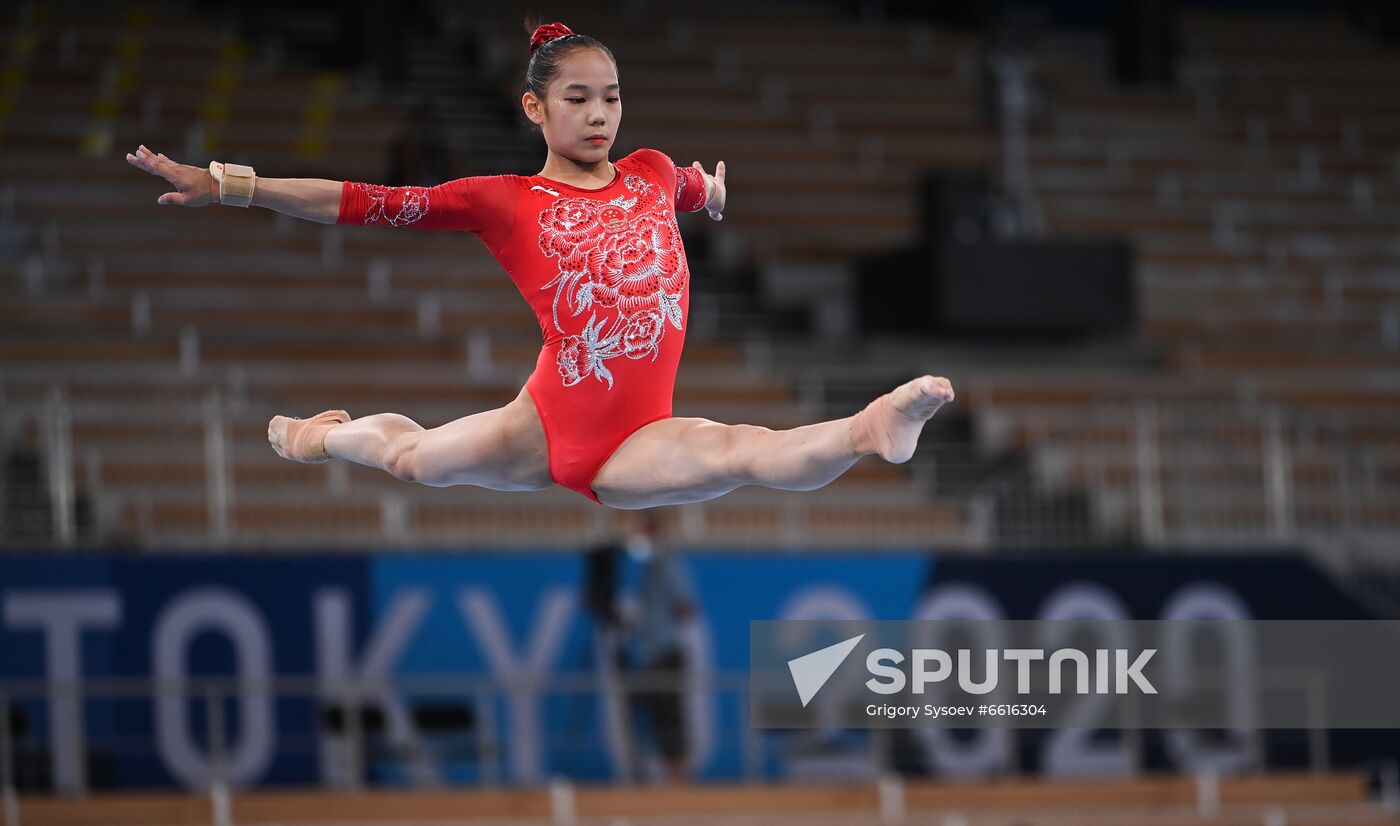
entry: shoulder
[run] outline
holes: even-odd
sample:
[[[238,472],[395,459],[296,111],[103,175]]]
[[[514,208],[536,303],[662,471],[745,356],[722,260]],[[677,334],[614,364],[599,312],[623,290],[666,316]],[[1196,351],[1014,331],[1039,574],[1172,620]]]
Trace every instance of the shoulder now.
[[[460,178],[447,182],[443,186],[477,192],[507,192],[518,191],[523,188],[522,183],[527,178],[517,175],[489,175]]]
[[[474,207],[491,211],[511,210],[528,188],[523,177],[516,175],[490,175],[460,178],[442,184],[440,188],[449,199]]]
[[[650,169],[666,178],[674,178],[676,167],[669,156],[657,150],[648,148],[642,148],[636,150],[621,160],[619,163],[632,162]]]

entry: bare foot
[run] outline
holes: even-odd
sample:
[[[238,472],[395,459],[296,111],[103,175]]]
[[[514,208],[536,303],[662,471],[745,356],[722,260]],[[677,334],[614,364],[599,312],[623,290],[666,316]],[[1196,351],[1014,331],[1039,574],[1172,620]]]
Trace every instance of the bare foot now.
[[[325,435],[333,426],[351,421],[349,414],[342,410],[332,410],[320,413],[310,419],[304,420],[275,415],[268,424],[268,439],[274,450],[283,458],[303,463],[323,463],[331,457],[324,450]]]
[[[877,453],[887,461],[897,464],[907,462],[913,455],[924,423],[944,405],[955,399],[951,383],[943,377],[923,376],[908,382],[877,399],[854,417],[851,426],[851,434],[854,450],[859,454]]]

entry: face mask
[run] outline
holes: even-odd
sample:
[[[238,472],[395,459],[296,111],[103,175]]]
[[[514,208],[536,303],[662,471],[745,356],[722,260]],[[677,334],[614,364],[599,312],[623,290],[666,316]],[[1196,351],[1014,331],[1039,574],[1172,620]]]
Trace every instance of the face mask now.
[[[639,562],[647,560],[653,554],[653,547],[651,541],[647,538],[643,536],[633,536],[626,539],[625,546],[626,551],[630,557]]]

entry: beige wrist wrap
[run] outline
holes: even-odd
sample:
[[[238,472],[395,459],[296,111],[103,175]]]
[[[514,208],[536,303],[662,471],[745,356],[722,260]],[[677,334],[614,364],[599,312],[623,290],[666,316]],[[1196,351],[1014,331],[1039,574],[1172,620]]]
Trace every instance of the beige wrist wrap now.
[[[219,184],[220,191],[219,198],[221,204],[245,208],[250,206],[256,186],[256,173],[251,166],[229,163],[211,162],[209,169],[210,173]]]

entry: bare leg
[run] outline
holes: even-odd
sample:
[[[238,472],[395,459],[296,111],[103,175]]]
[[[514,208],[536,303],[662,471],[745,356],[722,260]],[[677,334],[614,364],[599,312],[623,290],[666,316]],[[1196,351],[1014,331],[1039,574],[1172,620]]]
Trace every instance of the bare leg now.
[[[406,467],[410,444],[420,443],[427,430],[406,416],[393,413],[382,413],[359,418],[330,429],[325,436],[325,452],[333,458],[342,459],[365,466],[381,469],[401,479],[411,475]],[[465,423],[470,416],[456,421]]]
[[[400,479],[437,487],[473,485],[500,490],[536,490],[552,485],[543,430],[529,395],[524,392],[505,407],[464,417],[437,428],[426,429],[402,415],[390,413],[371,415],[332,426],[324,432],[324,450],[329,456],[380,469]],[[278,416],[269,423],[269,439],[281,455],[287,455],[284,449],[288,419]]]
[[[865,454],[856,450],[851,437],[851,426],[854,416],[780,431],[746,425],[731,426],[730,434],[732,451],[741,484],[754,484],[775,489],[793,491],[809,491],[823,487],[836,479],[856,463]]]
[[[785,490],[805,491],[823,487],[844,473],[863,456],[874,452],[895,463],[909,460],[925,421],[953,397],[951,385],[945,380],[925,376],[902,385],[855,416],[782,431],[748,425],[725,425],[702,419],[678,418],[652,423],[633,434],[601,468],[592,485],[603,504],[622,509],[637,509],[713,499],[746,484]]]

